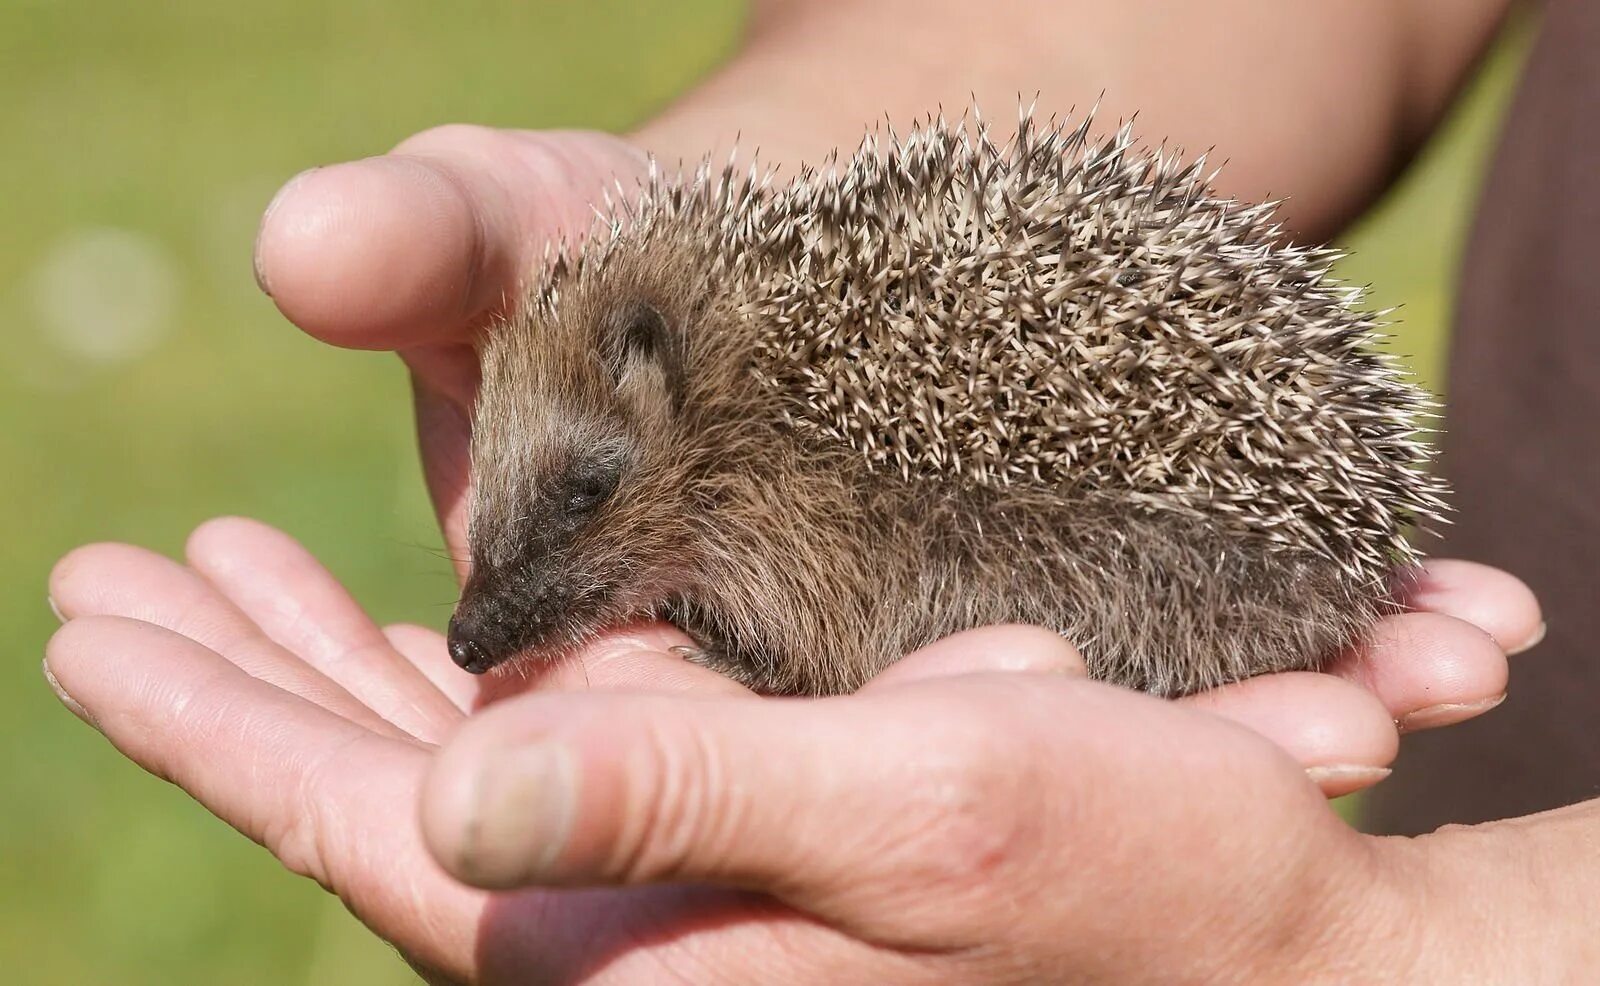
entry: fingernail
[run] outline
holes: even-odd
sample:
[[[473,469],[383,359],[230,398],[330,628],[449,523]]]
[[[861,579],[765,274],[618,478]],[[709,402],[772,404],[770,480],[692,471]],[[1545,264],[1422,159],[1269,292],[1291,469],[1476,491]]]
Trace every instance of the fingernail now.
[[[60,623],[66,623],[66,618],[60,609],[53,596],[47,594],[47,604],[50,610]]]
[[[64,706],[83,722],[97,729],[98,725],[93,718],[83,706],[68,694],[50,668],[47,659],[41,665],[44,676],[49,686]]]
[[[1396,723],[1401,732],[1413,732],[1453,724],[1489,711],[1503,702],[1507,696],[1503,693],[1492,698],[1476,702],[1462,703],[1442,703],[1416,710],[1401,717]]]
[[[1521,645],[1506,651],[1508,657],[1517,655],[1532,649],[1542,642],[1547,634],[1548,626],[1547,621],[1542,621],[1532,637]]]
[[[273,294],[262,263],[261,252],[261,237],[274,213],[287,195],[310,175],[320,169],[313,166],[291,177],[277,192],[264,210],[253,247],[252,266],[254,277],[259,289],[270,298]]]
[[[1388,777],[1393,772],[1389,768],[1350,764],[1336,764],[1307,767],[1305,773],[1309,780],[1321,787],[1332,796],[1351,792],[1372,786]]]
[[[547,876],[569,839],[576,801],[576,767],[570,751],[555,743],[541,743],[507,752],[483,770],[469,820],[465,845],[460,858],[462,877],[482,886],[512,886]]]

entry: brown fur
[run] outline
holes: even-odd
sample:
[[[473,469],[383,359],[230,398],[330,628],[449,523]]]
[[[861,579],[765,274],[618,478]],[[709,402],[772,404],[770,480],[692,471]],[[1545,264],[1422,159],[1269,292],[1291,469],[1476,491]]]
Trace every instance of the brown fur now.
[[[647,253],[618,249],[596,273],[569,283],[554,321],[531,313],[487,338],[474,453],[477,496],[471,536],[475,555],[517,565],[523,552],[526,491],[574,450],[620,435],[637,446],[638,460],[616,495],[555,564],[606,590],[603,605],[573,607],[569,621],[529,647],[535,658],[557,656],[597,628],[643,612],[668,616],[701,642],[706,662],[766,692],[818,694],[852,690],[902,655],[955,631],[999,622],[1054,627],[1082,650],[1095,677],[1169,695],[1263,672],[1310,666],[1348,642],[1383,606],[1381,591],[1353,580],[1324,559],[1219,531],[1202,520],[1141,509],[1104,494],[1064,498],[1032,489],[931,484],[875,471],[843,448],[807,447],[781,426],[781,409],[754,386],[748,370],[752,331],[698,272],[708,267],[690,248],[655,241]],[[660,310],[684,354],[682,410],[670,411],[659,375],[626,380],[620,392],[609,384],[604,329],[610,312],[640,299]]]
[[[1320,278],[1329,254],[1273,246],[1265,212],[1206,199],[1197,169],[1128,157],[1125,134],[1063,172],[1054,154],[1085,146],[1083,128],[1013,152],[963,150],[939,131],[888,167],[868,158],[847,199],[836,180],[802,175],[775,216],[759,183],[722,180],[653,187],[643,204],[554,270],[516,318],[486,336],[474,436],[473,572],[452,625],[452,653],[479,672],[512,656],[555,660],[601,628],[643,613],[667,617],[698,639],[702,660],[767,693],[822,694],[852,690],[901,656],[952,632],[993,623],[1031,623],[1058,630],[1084,653],[1093,677],[1171,696],[1264,672],[1315,667],[1360,636],[1390,606],[1388,578],[1410,565],[1401,525],[1434,512],[1439,492],[1408,418],[1422,399],[1362,348],[1371,324]],[[1006,305],[961,294],[974,315],[907,315],[923,303],[894,293],[918,282],[945,290],[973,268],[962,259],[971,209],[994,208],[996,298],[1063,296],[1046,275],[1077,284],[1060,309],[1107,338],[1105,352],[1151,377],[1149,397],[1169,404],[1142,420],[1057,401],[1045,410],[1089,423],[1031,426],[1024,469],[986,430],[960,467],[935,447],[883,446],[881,436],[975,437],[939,421],[920,433],[918,376],[890,380],[905,404],[870,405],[825,374],[807,376],[807,334],[854,320],[888,326],[915,344],[924,324],[980,333]],[[954,167],[979,189],[998,174],[1023,206],[958,190],[925,214],[926,262],[881,253],[865,235],[892,236],[921,204],[906,193],[943,194],[927,176]],[[1037,373],[1090,401],[1128,400],[1129,376],[1104,386],[1039,368]],[[1148,279],[1171,315],[1131,305],[1118,263]],[[793,256],[816,257],[821,236],[854,286],[827,288],[834,271],[785,266]],[[1103,422],[1144,442],[1139,460],[1106,455]],[[964,382],[993,414],[1011,378]],[[1032,268],[1012,242],[1086,265]],[[1087,229],[1100,240],[1042,246],[1057,228]],[[1077,428],[1079,449],[1050,449],[1048,427]],[[1182,430],[1190,420],[1226,426],[1198,442]],[[1212,350],[1204,318],[1239,334]],[[872,357],[851,366],[847,350],[834,373],[873,373]],[[1071,479],[1077,454],[1097,463],[1090,480]],[[1191,345],[1196,371],[1140,360],[1182,359]],[[1075,192],[1087,177],[1107,185],[1098,199]],[[907,418],[873,435],[874,414]],[[1070,213],[1110,205],[1111,221]],[[1152,235],[1171,235],[1166,254],[1146,246]],[[1140,420],[1180,431],[1154,436]],[[938,413],[966,413],[959,399]],[[1037,310],[1015,301],[1031,325]]]

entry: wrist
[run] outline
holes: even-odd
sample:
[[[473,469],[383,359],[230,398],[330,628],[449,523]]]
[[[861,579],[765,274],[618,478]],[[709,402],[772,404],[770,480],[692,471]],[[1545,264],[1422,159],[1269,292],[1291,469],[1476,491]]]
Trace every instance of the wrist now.
[[[1506,882],[1498,855],[1516,855],[1504,842],[1488,853],[1479,850],[1467,840],[1369,837],[1345,828],[1341,846],[1319,838],[1317,851],[1303,860],[1302,875],[1277,910],[1280,918],[1271,939],[1240,950],[1238,969],[1249,971],[1239,981],[1288,984],[1403,983],[1469,983],[1493,978],[1490,970],[1524,969],[1506,950],[1521,944],[1507,941],[1501,922],[1504,910],[1520,906],[1496,895]]]
[[[1416,982],[1455,976],[1451,981],[1565,982],[1586,980],[1600,962],[1600,938],[1594,931],[1600,920],[1600,803],[1590,803],[1522,818],[1473,826],[1452,826],[1412,840],[1382,840],[1401,847],[1416,859],[1420,882],[1416,907],[1422,917],[1414,970]]]
[[[1434,981],[1412,973],[1427,968],[1419,959],[1428,940],[1422,859],[1407,840],[1379,840],[1345,829],[1349,841],[1340,852],[1325,844],[1308,860],[1294,900],[1285,903],[1276,949],[1261,949],[1254,954],[1264,962],[1242,981],[1269,983],[1325,984]]]

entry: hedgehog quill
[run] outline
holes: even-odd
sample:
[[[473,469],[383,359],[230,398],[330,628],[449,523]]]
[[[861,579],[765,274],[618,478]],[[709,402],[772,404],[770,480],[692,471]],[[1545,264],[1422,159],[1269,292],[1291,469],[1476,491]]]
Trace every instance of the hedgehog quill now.
[[[1329,271],[1335,251],[1284,243],[1271,206],[1217,197],[1202,164],[1139,146],[1130,128],[1094,138],[1089,122],[1042,124],[1025,113],[1015,137],[999,145],[985,131],[935,120],[779,183],[768,175],[709,169],[651,181],[575,251],[559,256],[520,312],[484,337],[472,453],[471,571],[448,634],[453,658],[476,673],[510,660],[557,660],[604,627],[645,613],[673,621],[698,642],[690,657],[769,694],[849,692],[905,653],[960,629],[1014,621],[1054,628],[1081,649],[1093,677],[1169,697],[1266,672],[1317,667],[1370,629],[1418,558],[1407,529],[1443,519],[1446,488],[1431,472],[1424,425],[1433,403],[1374,347],[1381,325]]]

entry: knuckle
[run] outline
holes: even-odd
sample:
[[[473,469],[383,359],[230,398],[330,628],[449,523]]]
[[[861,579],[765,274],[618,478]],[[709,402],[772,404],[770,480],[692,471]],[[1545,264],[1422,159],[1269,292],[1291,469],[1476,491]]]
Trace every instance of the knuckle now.
[[[716,778],[721,776],[715,745],[704,731],[690,722],[647,723],[624,772],[624,828],[610,869],[622,882],[639,883],[670,880],[685,873],[693,859],[716,851],[715,847],[733,822],[732,812],[718,802]]]
[[[321,752],[302,766],[293,790],[262,825],[262,841],[285,868],[298,875],[312,879],[328,891],[338,893],[339,863],[351,862],[359,852],[359,846],[345,844],[351,835],[348,820],[341,816],[341,799],[338,795],[338,766],[363,739],[358,736]]]
[[[407,137],[393,148],[393,153],[410,154],[455,153],[475,151],[498,146],[502,139],[501,133],[494,128],[476,124],[452,123],[434,126]]]
[[[926,759],[912,785],[917,803],[910,807],[916,822],[915,836],[910,843],[923,880],[971,892],[992,885],[996,872],[1007,869],[1027,854],[1028,830],[1033,819],[1025,778],[1026,751],[1018,750],[1012,739],[966,729],[937,756]]]
[[[263,828],[263,840],[265,845],[286,869],[296,875],[314,880],[325,889],[331,889],[320,844],[317,823],[302,813],[297,813]]]

